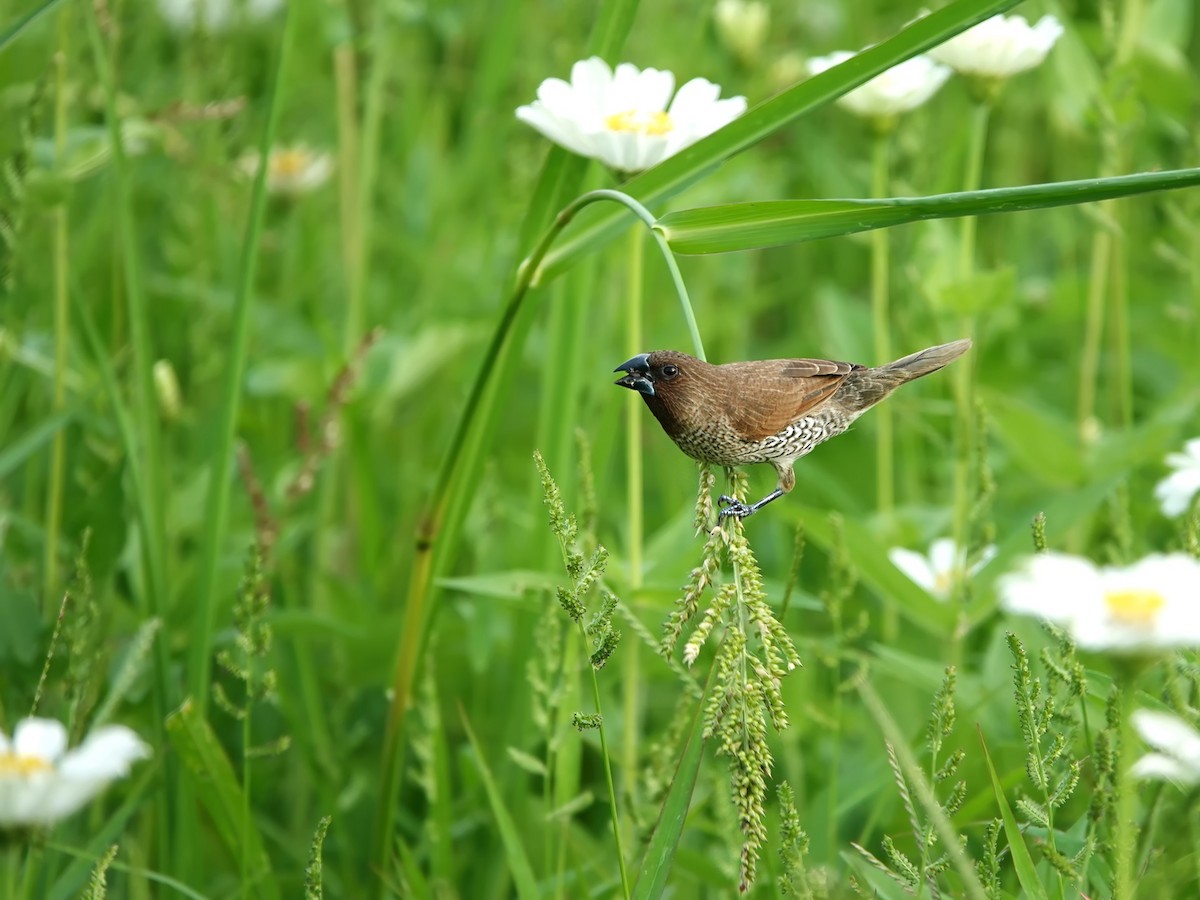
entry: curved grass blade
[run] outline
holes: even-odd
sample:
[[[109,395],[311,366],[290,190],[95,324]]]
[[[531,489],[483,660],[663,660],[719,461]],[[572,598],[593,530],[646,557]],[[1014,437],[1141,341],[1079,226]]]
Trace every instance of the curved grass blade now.
[[[1001,812],[1006,837],[1009,843],[1010,852],[1019,882],[1025,895],[1036,900],[1048,900],[1048,895],[1037,874],[1035,866],[1023,839],[1019,825],[1005,796],[1002,785],[996,772],[981,728],[977,726],[984,757],[997,802]]]
[[[703,709],[716,667],[711,668],[704,694],[697,703],[692,723],[679,754],[679,762],[643,859],[639,875],[632,894],[632,900],[648,900],[662,896],[667,886],[667,880],[683,830],[697,778],[703,751]]]
[[[504,848],[509,868],[518,896],[522,900],[536,900],[540,896],[532,868],[516,823],[506,806],[464,709],[459,703],[459,714],[474,754],[475,762],[485,789]]]
[[[895,65],[942,42],[981,21],[1016,5],[1018,0],[960,0],[911,23],[893,37],[867,49],[844,62],[762,102],[726,126],[624,184],[620,189],[652,209],[708,172],[714,166],[764,140],[806,112],[826,104]],[[543,261],[533,283],[545,282],[618,235],[629,223],[620,209],[595,210],[583,215]]]
[[[882,228],[923,220],[1013,212],[1077,204],[1200,185],[1200,168],[943,194],[914,198],[809,200],[789,200],[740,203],[671,212],[659,219],[656,226],[676,253],[705,254],[765,248]]]

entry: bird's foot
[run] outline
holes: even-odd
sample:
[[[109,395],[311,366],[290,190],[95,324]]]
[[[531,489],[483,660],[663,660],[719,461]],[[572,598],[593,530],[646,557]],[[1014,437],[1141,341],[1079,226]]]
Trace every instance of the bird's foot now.
[[[726,518],[730,516],[741,519],[750,515],[755,511],[750,506],[738,499],[727,495],[722,495],[717,499],[721,507],[718,513],[718,525]]]

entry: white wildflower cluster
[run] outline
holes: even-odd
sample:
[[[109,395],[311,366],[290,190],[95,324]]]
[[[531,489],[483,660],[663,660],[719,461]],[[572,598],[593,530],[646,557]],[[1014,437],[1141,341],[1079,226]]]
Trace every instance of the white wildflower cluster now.
[[[747,106],[744,96],[721,98],[721,87],[701,77],[690,80],[676,92],[673,72],[621,63],[614,69],[597,56],[574,63],[569,81],[550,77],[540,84],[535,102],[519,107],[515,115],[554,142],[579,155],[602,162],[619,173],[634,174],[650,168],[724,126],[743,113]],[[1031,26],[1020,16],[995,16],[960,34],[925,55],[910,58],[842,96],[838,102],[858,115],[883,124],[929,100],[955,71],[970,78],[998,82],[1040,64],[1064,30],[1052,15]],[[770,28],[769,7],[756,0],[719,0],[712,11],[716,35],[742,63],[749,64],[759,53]],[[808,60],[807,74],[815,75],[854,57],[854,53],[841,51]]]

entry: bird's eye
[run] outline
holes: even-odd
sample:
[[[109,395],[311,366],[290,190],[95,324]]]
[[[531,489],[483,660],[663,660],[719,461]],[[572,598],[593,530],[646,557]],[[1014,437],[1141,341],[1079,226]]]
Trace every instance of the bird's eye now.
[[[662,374],[664,378],[671,379],[678,375],[679,371],[678,367],[672,364],[667,364],[662,369]]]

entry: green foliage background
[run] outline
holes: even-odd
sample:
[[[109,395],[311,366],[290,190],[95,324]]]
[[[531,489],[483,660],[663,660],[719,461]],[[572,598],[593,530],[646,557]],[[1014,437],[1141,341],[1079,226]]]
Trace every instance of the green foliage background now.
[[[111,842],[122,848],[107,874],[114,896],[282,895],[300,890],[317,821],[330,814],[322,880],[331,896],[493,897],[614,895],[619,888],[598,736],[541,717],[529,667],[541,665],[561,710],[593,712],[574,633],[553,637],[554,587],[566,582],[531,455],[540,449],[571,510],[586,513],[576,433],[591,447],[596,539],[611,552],[607,583],[654,639],[702,550],[693,527],[694,469],[645,416],[644,492],[630,503],[625,447],[628,394],[612,389],[610,369],[637,351],[689,344],[666,268],[646,253],[641,345],[629,346],[630,239],[612,242],[529,295],[466,446],[481,459],[476,478],[453,480],[425,618],[412,621],[410,581],[437,476],[522,256],[547,223],[543,170],[612,188],[612,175],[569,159],[513,118],[541,82],[587,54],[595,17],[617,32],[636,4],[476,2],[291,3],[290,53],[277,88],[275,138],[338,154],[331,183],[297,200],[267,199],[255,226],[252,185],[235,163],[268,129],[282,17],[217,35],[171,32],[149,2],[105,4],[60,3],[0,47],[0,134],[11,280],[0,301],[0,723],[6,732],[29,711],[66,588],[66,626],[39,709],[86,733],[99,700],[121,689],[113,716],[144,734],[156,756],[94,808],[59,827],[43,849],[12,852],[9,871],[32,872],[30,896],[72,896]],[[875,414],[798,464],[796,491],[745,524],[768,590],[806,665],[783,682],[792,728],[770,738],[775,781],[789,781],[810,846],[805,864],[832,896],[849,896],[851,876],[892,897],[850,843],[881,857],[885,834],[911,854],[914,842],[880,730],[851,683],[865,677],[918,753],[945,665],[958,666],[958,724],[948,746],[965,750],[966,801],[954,818],[978,859],[983,825],[1000,814],[974,725],[979,724],[1010,799],[1029,793],[1006,631],[1036,650],[1054,643],[1037,625],[996,614],[993,581],[1031,549],[1030,520],[1044,510],[1051,547],[1118,563],[1182,546],[1181,525],[1163,518],[1151,496],[1166,454],[1200,431],[1200,193],[1187,191],[980,219],[973,271],[960,269],[961,222],[933,221],[890,230],[890,338],[896,356],[970,332],[983,447],[972,463],[973,544],[994,538],[1001,554],[978,575],[962,613],[926,597],[887,562],[889,546],[923,548],[952,529],[956,410],[950,373],[921,381],[889,400],[896,436],[897,510],[876,513]],[[1189,0],[1023,3],[1023,15],[1059,14],[1068,30],[1045,64],[1008,84],[990,117],[983,188],[1194,166],[1197,157],[1200,20]],[[875,364],[869,236],[849,236],[761,251],[679,259],[711,361],[814,355]],[[756,59],[739,62],[718,41],[707,5],[663,1],[638,7],[624,45],[610,57],[711,79],[756,104],[799,78],[794,57],[875,44],[902,28],[918,4],[772,4],[772,29]],[[644,776],[669,781],[693,695],[627,621],[622,642],[599,679],[628,865],[636,872],[662,803]],[[873,134],[845,111],[828,104],[789,123],[653,211],[764,199],[871,197]],[[241,721],[212,699],[213,679],[236,693],[239,678],[211,662],[213,651],[236,649],[233,609],[256,528],[254,503],[222,423],[228,421],[258,476],[279,535],[267,565],[274,643],[254,665],[277,672],[277,698]],[[890,196],[962,191],[973,111],[965,84],[955,78],[892,135]],[[723,763],[705,755],[669,881],[675,896],[725,896],[735,887],[739,841]],[[1197,876],[1187,798],[1169,785],[1138,793],[1144,897]],[[1182,654],[1140,677],[1141,700],[1195,704],[1195,655]],[[289,497],[293,485],[326,410],[336,434],[308,492]],[[113,154],[108,105],[149,137],[126,161]],[[156,404],[150,365],[162,359],[175,370],[182,398],[178,413]],[[757,893],[773,894],[780,829],[773,803]],[[1111,668],[1088,658],[1093,723],[1102,722]],[[396,658],[416,675],[411,714],[397,725]],[[1063,832],[1083,842],[1087,784],[1065,809]],[[1042,834],[1024,833],[1050,893],[1071,891],[1038,851]],[[641,575],[630,578],[630,521],[644,520]],[[351,361],[358,376],[347,398],[329,403],[329,389]],[[41,5],[23,0],[0,19],[4,31]],[[749,472],[754,497],[773,487],[773,471]],[[794,587],[790,583],[799,525],[807,545]],[[1098,861],[1088,888],[1104,896],[1110,873]],[[248,352],[241,372],[236,325],[244,312]],[[135,635],[160,619],[145,653]]]

